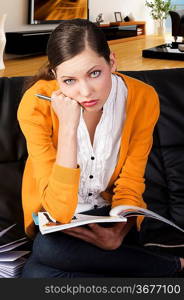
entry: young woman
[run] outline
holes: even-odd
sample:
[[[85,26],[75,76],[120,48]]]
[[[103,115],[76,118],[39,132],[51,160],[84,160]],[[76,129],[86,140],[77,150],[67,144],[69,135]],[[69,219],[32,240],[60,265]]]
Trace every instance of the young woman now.
[[[108,227],[92,224],[45,235],[36,232],[31,213],[43,210],[48,211],[55,220],[64,223],[70,222],[76,212],[89,211],[94,214],[108,214],[110,208],[122,204],[134,205],[146,207],[141,195],[145,188],[143,177],[147,160],[152,144],[152,134],[159,115],[159,104],[158,97],[154,89],[140,81],[115,72],[116,66],[114,54],[110,50],[101,30],[89,21],[78,19],[62,22],[53,32],[50,37],[47,50],[48,56],[48,64],[34,79],[30,87],[25,93],[18,109],[18,119],[22,130],[26,138],[29,156],[27,160],[23,178],[22,193],[26,233],[34,239],[33,252],[24,268],[23,277],[89,277],[115,276],[120,277],[171,276],[183,269],[184,259],[168,255],[158,255],[147,250],[139,244],[138,235],[142,219],[141,217],[129,219],[127,223],[118,223]],[[43,94],[52,98],[51,102],[40,99],[34,94]]]

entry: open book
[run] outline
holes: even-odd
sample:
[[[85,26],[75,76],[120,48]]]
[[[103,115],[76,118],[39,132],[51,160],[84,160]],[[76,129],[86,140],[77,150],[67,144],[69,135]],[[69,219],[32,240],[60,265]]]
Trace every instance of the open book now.
[[[100,216],[88,215],[80,213],[79,213],[75,215],[70,223],[64,224],[58,222],[51,217],[48,212],[39,212],[38,215],[38,223],[41,234],[45,234],[70,228],[88,224],[93,223],[117,222],[126,222],[128,217],[135,216],[141,216],[150,217],[161,221],[176,228],[184,233],[184,229],[181,228],[171,221],[163,217],[158,214],[147,209],[142,208],[135,206],[122,205],[114,207],[110,211],[109,216]]]

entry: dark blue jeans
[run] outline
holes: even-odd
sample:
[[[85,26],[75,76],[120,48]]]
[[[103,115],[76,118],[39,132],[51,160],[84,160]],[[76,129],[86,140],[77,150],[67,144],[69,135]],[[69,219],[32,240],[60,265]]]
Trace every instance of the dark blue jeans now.
[[[33,244],[33,251],[24,267],[22,275],[23,278],[44,278],[63,277],[67,278],[82,277],[167,277],[172,277],[180,270],[181,266],[179,258],[168,254],[165,255],[152,252],[139,244],[139,239],[138,232],[133,227],[119,248],[115,250],[103,250],[89,243],[61,232],[57,232],[44,235],[38,232]],[[104,215],[108,214],[109,208],[105,207],[88,213],[95,214]]]

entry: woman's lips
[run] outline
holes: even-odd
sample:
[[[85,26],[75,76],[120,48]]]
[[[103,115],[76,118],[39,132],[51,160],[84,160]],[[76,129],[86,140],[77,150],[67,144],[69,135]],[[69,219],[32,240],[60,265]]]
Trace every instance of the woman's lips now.
[[[83,102],[80,104],[86,107],[90,107],[93,106],[97,104],[98,100],[92,100],[90,101]]]

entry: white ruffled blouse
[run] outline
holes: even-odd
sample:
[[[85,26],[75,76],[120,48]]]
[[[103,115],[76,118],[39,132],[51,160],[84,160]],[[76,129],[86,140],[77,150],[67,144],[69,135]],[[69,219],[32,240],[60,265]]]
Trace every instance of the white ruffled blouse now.
[[[77,212],[85,211],[97,206],[100,207],[108,204],[100,195],[101,192],[105,190],[115,169],[118,159],[118,155],[120,147],[122,130],[124,125],[125,117],[125,110],[127,94],[127,89],[125,83],[119,76],[112,74],[112,87],[108,98],[103,107],[103,112],[100,120],[96,128],[93,144],[93,147],[91,143],[89,133],[84,120],[82,109],[77,134],[78,147],[77,154],[77,162],[81,169],[80,182],[78,194],[78,205],[76,211]]]

